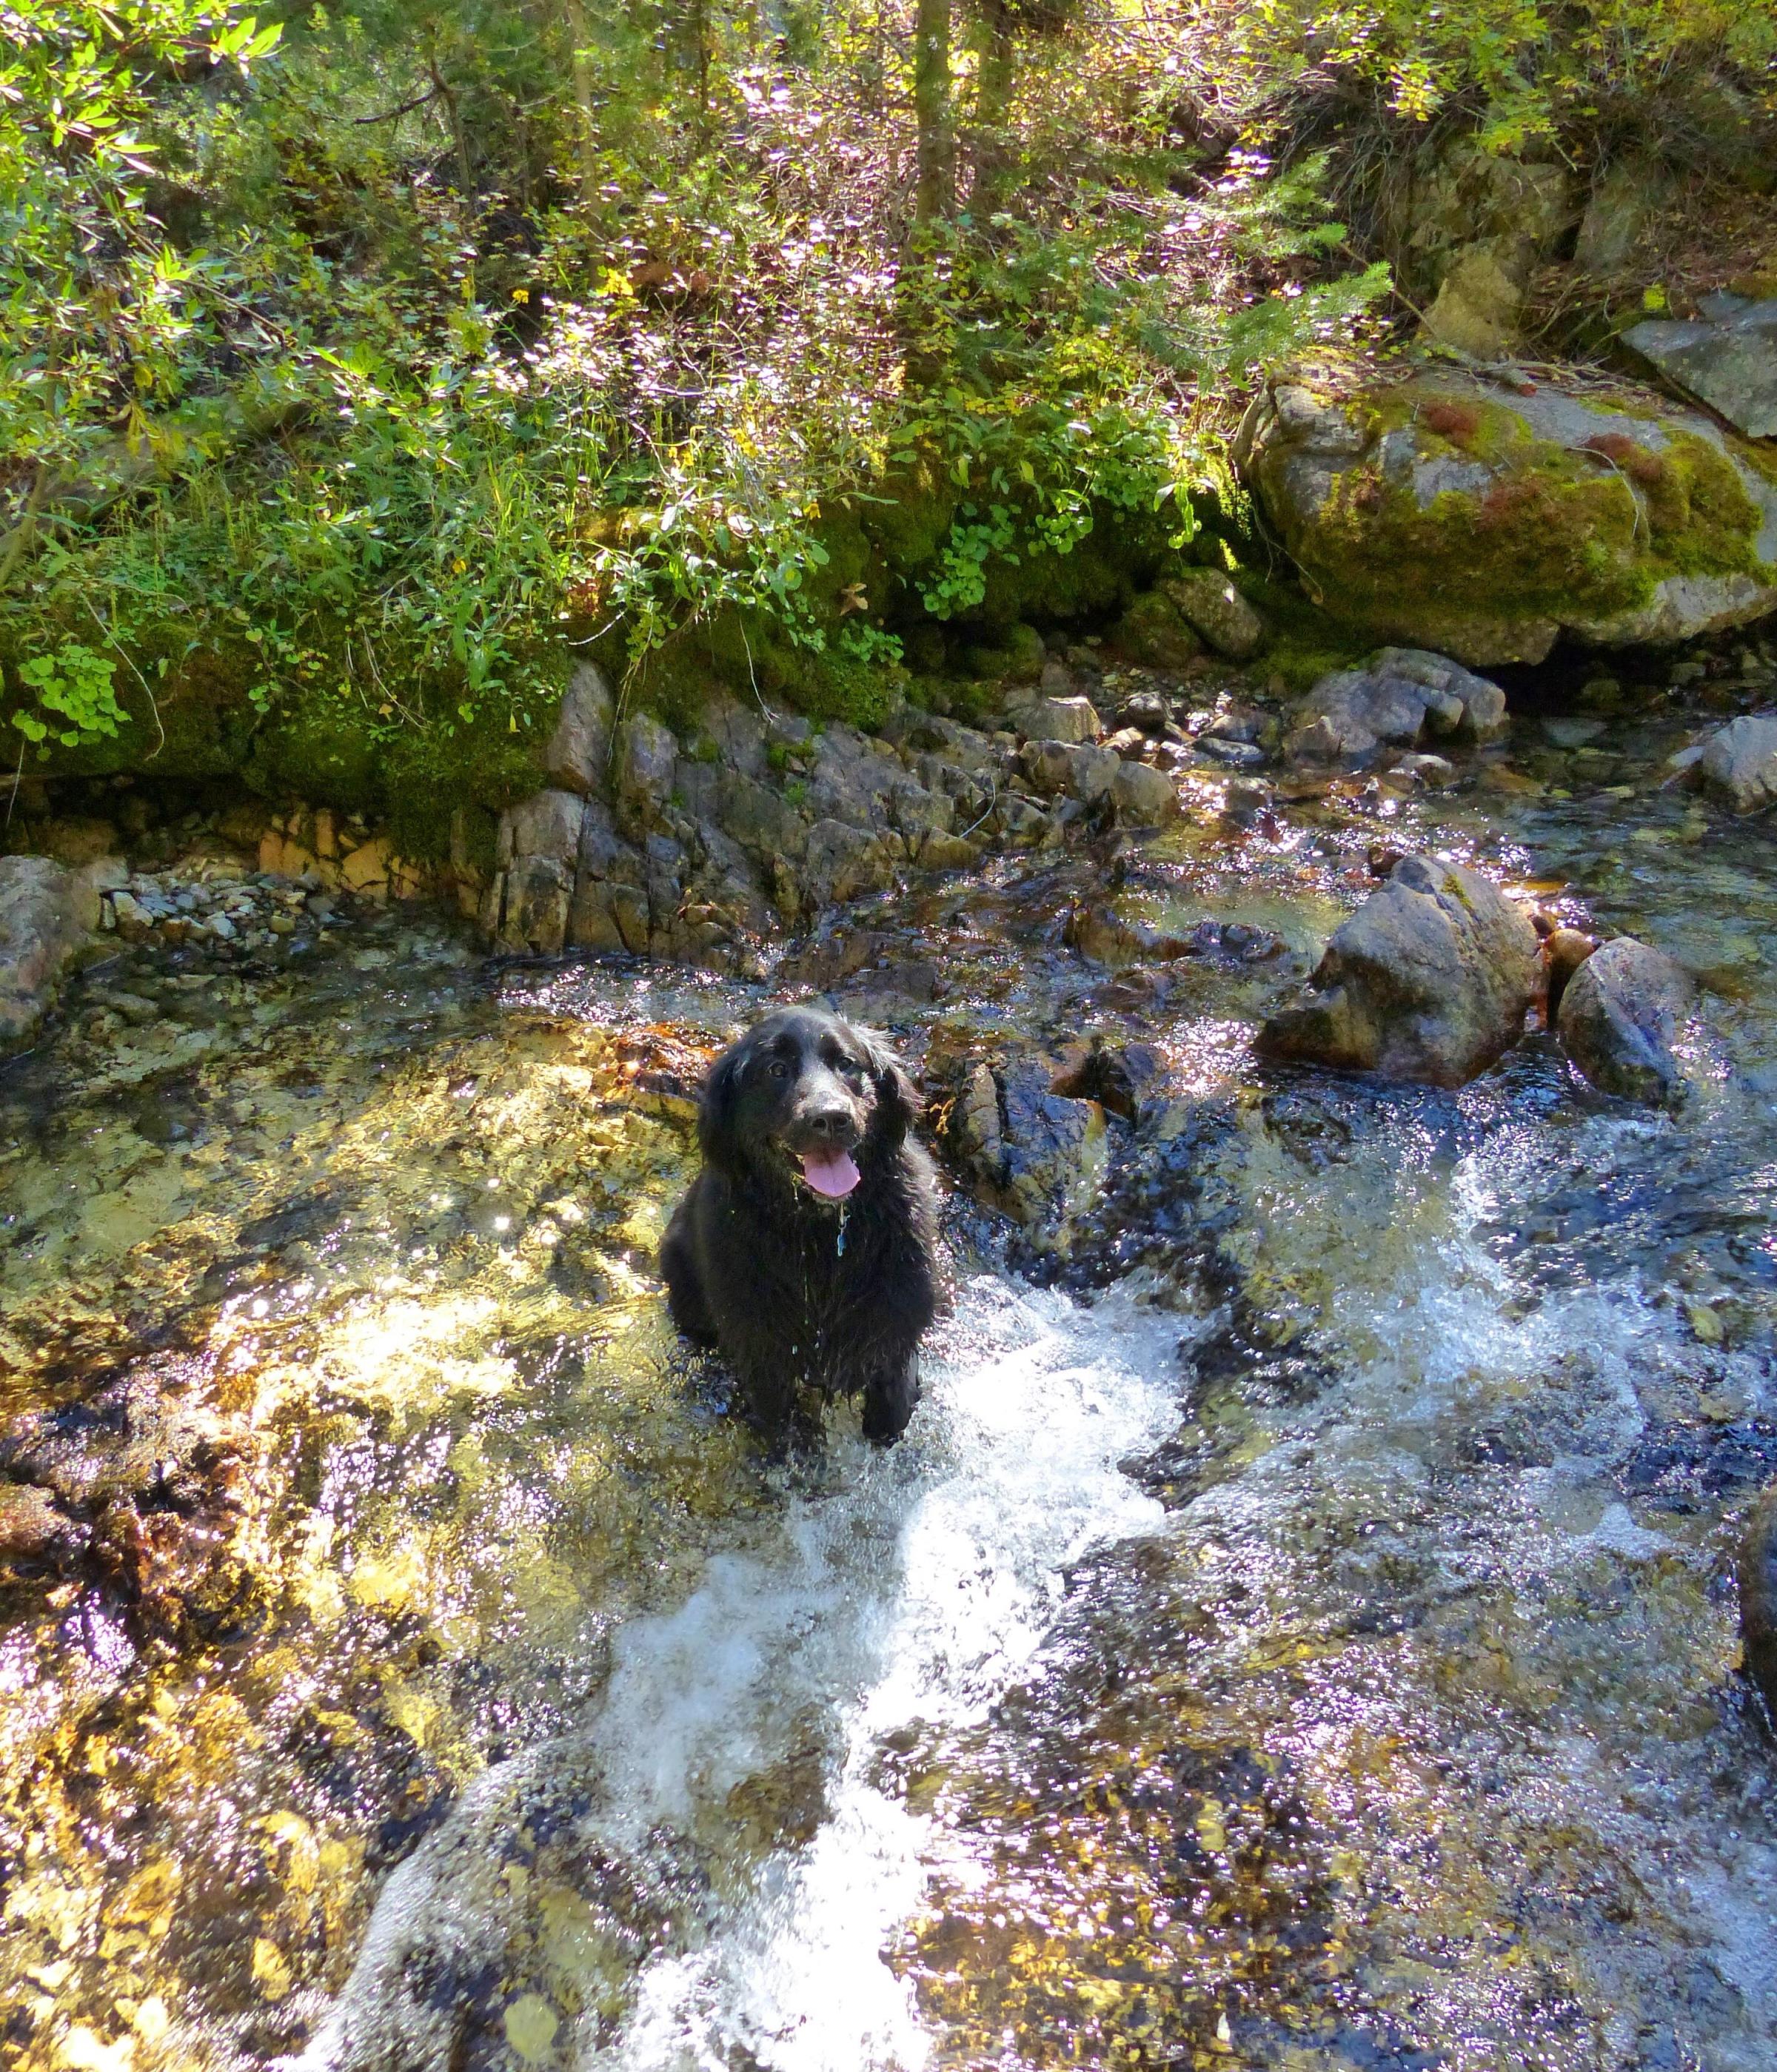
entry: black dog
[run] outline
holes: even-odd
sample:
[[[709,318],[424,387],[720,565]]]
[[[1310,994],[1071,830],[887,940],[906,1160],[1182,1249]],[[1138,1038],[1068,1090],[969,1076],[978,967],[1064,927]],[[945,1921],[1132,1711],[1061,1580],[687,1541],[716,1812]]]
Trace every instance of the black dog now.
[[[863,1396],[863,1431],[885,1445],[903,1432],[919,1395],[916,1349],[938,1306],[934,1170],[927,1153],[909,1137],[918,1097],[904,1071],[879,1043],[832,1014],[788,1009],[761,1022],[718,1061],[705,1084],[698,1124],[704,1166],[668,1225],[660,1256],[673,1321],[688,1338],[718,1349],[741,1386],[753,1416],[770,1434],[784,1434],[794,1416],[798,1387]]]

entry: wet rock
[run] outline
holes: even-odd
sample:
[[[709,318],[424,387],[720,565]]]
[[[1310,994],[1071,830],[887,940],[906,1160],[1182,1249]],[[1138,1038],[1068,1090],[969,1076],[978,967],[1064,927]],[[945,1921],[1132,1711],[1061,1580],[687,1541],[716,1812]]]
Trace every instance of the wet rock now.
[[[1738,1564],[1740,1621],[1746,1674],[1761,1693],[1773,1716],[1777,1718],[1777,1484],[1767,1488],[1754,1509],[1742,1541]]]
[[[1236,445],[1240,465],[1315,595],[1345,623],[1478,665],[1544,659],[1562,631],[1606,645],[1670,641],[1755,619],[1777,606],[1777,488],[1732,433],[1646,390],[1624,401],[1543,380],[1528,394],[1442,370],[1372,389],[1277,380],[1253,406]]]
[[[1136,693],[1125,701],[1117,716],[1122,727],[1139,730],[1144,735],[1158,737],[1164,734],[1171,717],[1166,698],[1157,691],[1146,690]]]
[[[1219,957],[1248,964],[1266,961],[1283,953],[1282,939],[1272,931],[1237,923],[1221,923],[1206,918],[1184,935],[1156,930],[1145,923],[1128,922],[1110,906],[1083,903],[1071,910],[1063,927],[1066,944],[1091,960],[1114,968],[1137,963],[1166,962],[1188,957]]]
[[[544,753],[544,770],[552,786],[587,796],[603,787],[610,762],[615,706],[610,688],[596,665],[585,662],[575,671],[565,697],[557,724]]]
[[[1195,743],[1198,754],[1225,768],[1248,772],[1264,767],[1268,759],[1265,751],[1260,746],[1206,733]]]
[[[41,857],[0,857],[0,1049],[28,1038],[54,999],[60,980],[85,944],[99,919],[97,895],[80,874]]]
[[[1152,1044],[1117,1042],[1096,1035],[1065,1047],[1051,1083],[1052,1093],[1074,1100],[1096,1100],[1109,1113],[1137,1123],[1154,1110],[1168,1070],[1162,1054]]]
[[[1266,637],[1263,622],[1224,573],[1209,569],[1190,569],[1170,578],[1162,586],[1164,594],[1203,641],[1221,655],[1236,661],[1249,660],[1261,650]]]
[[[1261,1056],[1383,1073],[1392,1078],[1454,1087],[1473,1077],[1518,1040],[1540,978],[1539,942],[1528,917],[1486,879],[1458,865],[1414,855],[1397,863],[1385,883],[1332,936],[1302,1002],[1271,1018],[1261,1030],[1257,1046]]]
[[[1777,801],[1777,714],[1742,716],[1719,730],[1702,744],[1693,763],[1697,778],[1726,797],[1738,812],[1750,812]]]
[[[1203,643],[1188,618],[1170,597],[1157,590],[1137,594],[1117,624],[1112,636],[1117,646],[1132,659],[1161,670],[1182,671],[1202,654]]]
[[[1170,776],[1150,764],[1117,760],[1108,793],[1119,820],[1131,826],[1157,827],[1178,816],[1182,810],[1178,793]]]
[[[677,761],[677,743],[668,728],[650,715],[637,713],[623,720],[616,728],[613,753],[613,785],[619,828],[633,841],[663,818],[673,792]]]
[[[1416,749],[1424,741],[1442,738],[1473,742],[1492,738],[1503,730],[1507,718],[1506,697],[1498,686],[1444,656],[1420,649],[1388,648],[1380,651],[1362,669],[1333,672],[1318,680],[1298,709],[1296,725],[1285,739],[1285,754],[1290,762],[1362,764],[1388,744]]]
[[[1561,995],[1555,1026],[1569,1054],[1589,1080],[1602,1091],[1630,1100],[1655,1104],[1669,1099],[1683,1086],[1684,1074],[1674,1050],[1695,1004],[1695,986],[1686,972],[1668,956],[1632,938],[1623,937],[1603,944],[1579,966]]]
[[[1096,742],[1103,730],[1098,713],[1084,696],[1073,695],[1064,697],[1045,697],[1017,707],[1013,714],[1020,731],[1030,740],[1051,741],[1067,745]]]
[[[1542,939],[1542,953],[1546,977],[1546,1018],[1549,1027],[1554,1028],[1562,998],[1573,975],[1598,948],[1595,939],[1571,927],[1551,929]]]
[[[1039,1060],[1022,1060],[995,1067],[983,1062],[970,1071],[951,1110],[946,1141],[978,1198],[1015,1220],[1043,1248],[1065,1250],[1072,1221],[1090,1202],[1104,1170],[1107,1155],[1104,1112],[1098,1100],[1073,1099],[1053,1091],[1055,1067]]]
[[[1777,299],[1758,301],[1720,291],[1705,298],[1697,319],[1684,321],[1651,319],[1633,326],[1622,335],[1622,344],[1663,376],[1716,412],[1741,432],[1755,438],[1777,435]]]
[[[1458,774],[1455,766],[1446,757],[1430,753],[1409,752],[1396,757],[1388,772],[1388,781],[1403,783],[1410,788],[1442,788],[1454,783]]]

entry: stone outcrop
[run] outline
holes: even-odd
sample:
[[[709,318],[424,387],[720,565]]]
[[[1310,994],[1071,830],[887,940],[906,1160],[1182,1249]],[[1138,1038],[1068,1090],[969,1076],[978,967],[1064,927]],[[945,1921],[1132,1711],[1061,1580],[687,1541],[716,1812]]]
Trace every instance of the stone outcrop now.
[[[1257,1046],[1263,1057],[1381,1073],[1391,1078],[1454,1087],[1471,1078],[1517,1042],[1540,978],[1538,939],[1528,916],[1483,877],[1458,865],[1415,855],[1396,862],[1384,885],[1336,931],[1310,980],[1306,998],[1265,1022]]]
[[[91,870],[75,871],[42,857],[0,857],[0,1052],[28,1039],[53,1000],[64,973],[85,944],[99,918],[99,894]]]
[[[1669,642],[1746,623],[1777,609],[1777,485],[1743,444],[1712,421],[1627,384],[1610,391],[1520,381],[1512,388],[1452,371],[1423,372],[1385,386],[1335,378],[1277,380],[1253,404],[1237,442],[1236,459],[1312,594],[1335,619],[1385,639],[1435,650],[1473,667],[1544,659],[1563,631],[1602,645]]]
[[[1777,299],[1756,300],[1723,291],[1705,297],[1695,319],[1647,319],[1623,333],[1621,343],[1669,380],[1718,413],[1742,433],[1755,438],[1777,435]]]
[[[969,868],[987,849],[1056,845],[1074,820],[1157,828],[1181,811],[1174,778],[1148,760],[1175,746],[1137,730],[1116,746],[1100,742],[1102,720],[1063,664],[1050,662],[1039,684],[1006,715],[1011,730],[990,734],[910,707],[891,714],[879,736],[718,697],[677,734],[652,713],[618,713],[590,667],[578,677],[549,754],[561,781],[508,808],[500,818],[491,869],[475,876],[463,844],[453,861],[470,906],[495,947],[509,953],[555,956],[570,950],[621,951],[750,971],[767,935],[809,925],[826,909],[892,889],[907,873]]]
[[[1331,672],[1316,683],[1297,713],[1295,726],[1285,740],[1285,756],[1293,762],[1366,763],[1388,745],[1412,750],[1425,742],[1483,742],[1502,734],[1507,725],[1506,697],[1497,685],[1443,656],[1421,649],[1389,648],[1380,651],[1362,669]]]
[[[326,892],[347,891],[373,902],[418,897],[434,889],[434,873],[396,853],[387,834],[373,832],[364,821],[329,809],[298,805],[273,816],[259,837],[257,860],[261,872],[273,877],[296,880]]]
[[[1651,1104],[1670,1100],[1682,1088],[1685,1076],[1676,1050],[1696,1001],[1696,989],[1688,973],[1668,955],[1631,937],[1606,942],[1577,967],[1561,994],[1555,1025],[1567,1053],[1586,1078],[1602,1092]]]
[[[544,772],[551,787],[587,796],[603,787],[608,770],[615,717],[615,701],[606,680],[595,664],[583,664],[572,676],[544,757]]]

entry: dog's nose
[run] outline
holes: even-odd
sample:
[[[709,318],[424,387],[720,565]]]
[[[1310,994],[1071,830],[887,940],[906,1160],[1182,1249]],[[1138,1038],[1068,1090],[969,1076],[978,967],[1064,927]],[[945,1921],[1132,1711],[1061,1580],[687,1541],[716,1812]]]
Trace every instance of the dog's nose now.
[[[812,1135],[827,1141],[837,1141],[847,1134],[852,1124],[849,1108],[836,1104],[812,1109],[804,1116],[804,1125]]]

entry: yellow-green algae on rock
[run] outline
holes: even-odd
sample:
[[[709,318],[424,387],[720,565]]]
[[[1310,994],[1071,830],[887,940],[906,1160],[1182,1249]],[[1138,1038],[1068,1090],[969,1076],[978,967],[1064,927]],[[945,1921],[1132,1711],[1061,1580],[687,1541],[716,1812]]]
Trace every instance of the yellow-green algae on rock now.
[[[1777,608],[1777,476],[1755,449],[1703,417],[1623,384],[1586,387],[1482,378],[1446,369],[1415,372],[1389,384],[1335,370],[1275,380],[1254,405],[1241,434],[1240,462],[1310,591],[1332,616],[1376,637],[1431,648],[1475,666],[1542,660],[1562,632],[1607,645],[1675,640],[1749,622]]]

